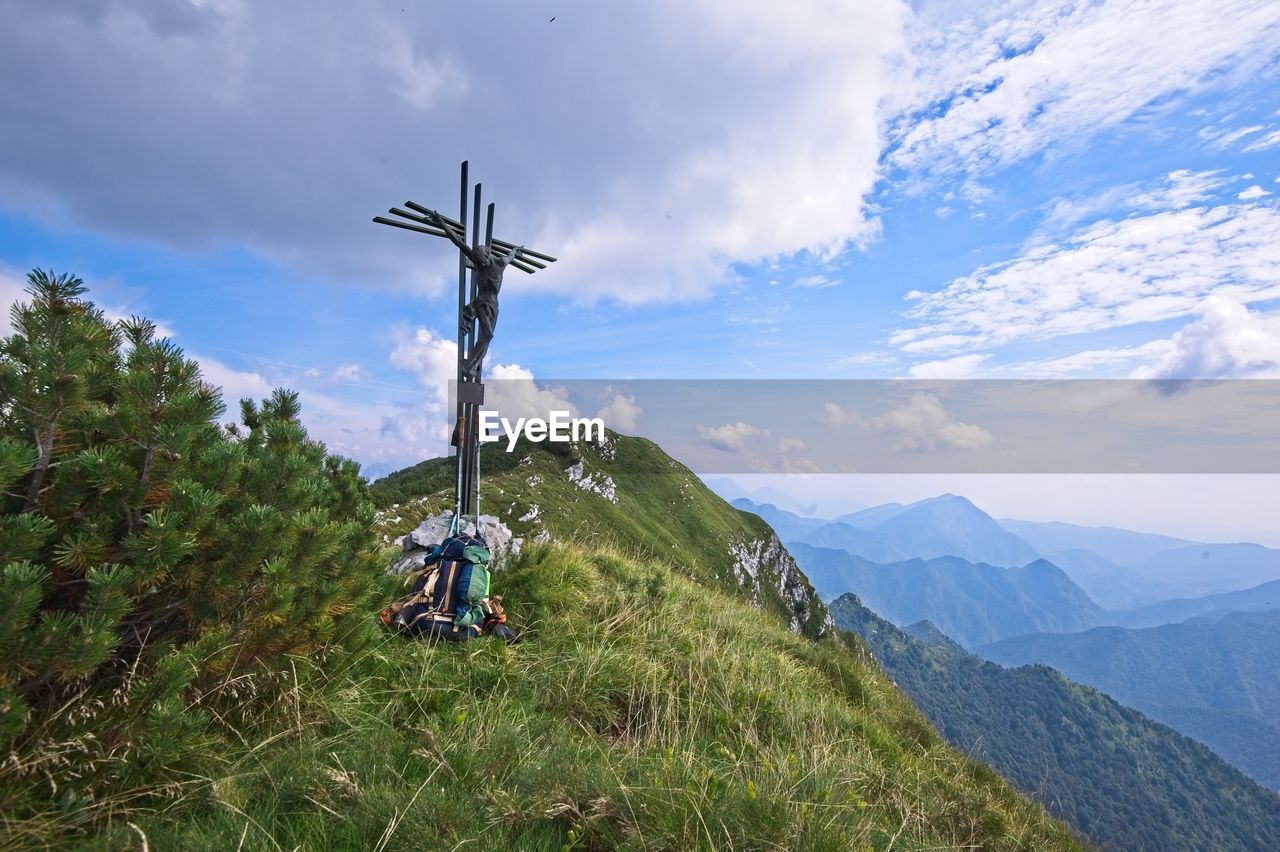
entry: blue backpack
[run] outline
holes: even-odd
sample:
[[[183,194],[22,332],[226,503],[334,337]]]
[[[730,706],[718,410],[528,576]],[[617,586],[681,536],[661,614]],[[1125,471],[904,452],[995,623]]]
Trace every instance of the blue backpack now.
[[[412,585],[412,593],[391,609],[394,614],[392,623],[401,630],[416,635],[432,634],[451,639],[470,639],[479,634],[489,613],[490,574],[488,567],[490,552],[483,537],[461,534],[445,539],[428,557],[422,568],[407,575],[405,582]]]

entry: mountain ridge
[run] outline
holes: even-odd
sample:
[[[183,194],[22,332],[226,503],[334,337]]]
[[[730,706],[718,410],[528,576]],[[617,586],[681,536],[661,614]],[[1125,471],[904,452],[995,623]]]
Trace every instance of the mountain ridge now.
[[[852,590],[874,611],[899,626],[927,620],[962,645],[971,647],[995,640],[986,636],[1008,637],[1044,631],[1073,631],[1104,623],[1105,613],[1060,569],[1044,559],[1036,559],[1023,566],[1005,568],[949,556],[881,564],[837,550],[791,541],[786,544],[823,599],[832,600]]]
[[[972,562],[1010,567],[1024,565],[1041,556],[1035,549],[1002,527],[990,516],[966,498],[950,493],[908,504],[887,504],[866,509],[815,525],[815,519],[797,515],[772,505],[762,506],[743,497],[733,502],[736,507],[758,514],[767,514],[770,521],[781,526],[783,540],[793,540],[792,531],[817,546],[843,550],[875,562],[886,563],[915,558],[957,556]]]
[[[886,671],[954,746],[992,763],[1026,793],[1039,797],[1052,812],[1067,819],[1103,848],[1198,852],[1204,849],[1268,849],[1280,844],[1280,798],[1255,783],[1204,745],[1042,664],[1009,669],[966,652],[926,621],[902,631],[870,610],[852,593],[830,603],[838,627],[859,633]]]
[[[1041,634],[1011,638],[977,648],[977,653],[1004,665],[1049,664],[1066,676],[1096,688],[1158,720],[1198,738],[1267,787],[1280,790],[1280,680],[1276,676],[1276,649],[1280,647],[1280,610],[1239,613],[1215,623],[1184,622],[1137,629],[1115,626],[1097,627],[1081,633]]]

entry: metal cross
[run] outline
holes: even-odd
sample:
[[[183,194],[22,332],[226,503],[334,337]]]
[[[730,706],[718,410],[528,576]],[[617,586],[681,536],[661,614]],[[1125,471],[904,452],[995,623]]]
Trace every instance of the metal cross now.
[[[500,287],[503,266],[510,265],[530,275],[556,261],[554,257],[493,237],[495,204],[488,204],[483,249],[480,240],[481,183],[475,184],[471,240],[468,248],[466,227],[467,213],[468,162],[464,161],[461,166],[460,215],[456,220],[412,201],[405,201],[406,210],[394,207],[388,210],[396,219],[378,216],[372,219],[376,223],[447,239],[459,248],[456,422],[452,443],[457,449],[457,477],[455,503],[455,521],[459,522],[464,515],[475,513],[478,527],[479,505],[479,461],[478,410],[483,401],[484,385],[480,382],[482,365],[497,318],[497,292]],[[477,339],[477,324],[487,325]],[[467,269],[473,270],[468,288]]]

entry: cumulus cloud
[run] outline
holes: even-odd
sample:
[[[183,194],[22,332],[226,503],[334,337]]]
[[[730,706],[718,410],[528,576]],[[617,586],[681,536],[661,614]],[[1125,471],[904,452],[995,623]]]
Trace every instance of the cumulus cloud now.
[[[729,424],[713,427],[699,425],[695,428],[705,442],[714,448],[727,452],[737,452],[743,449],[748,440],[768,434],[767,430],[763,430],[753,425],[740,421],[733,424]]]
[[[563,411],[574,417],[578,416],[579,409],[570,402],[565,388],[552,386],[546,387],[537,384],[531,371],[516,364],[507,365],[497,364],[487,372],[484,408],[497,411],[504,417],[513,421],[520,417],[549,419],[552,411]]]
[[[639,418],[643,415],[643,409],[638,405],[634,395],[620,394],[613,394],[607,403],[596,413],[596,417],[602,419],[607,427],[624,433],[633,434],[637,431]]]
[[[735,455],[744,468],[752,470],[789,473],[818,472],[816,465],[804,455],[807,446],[802,439],[784,436],[775,436],[772,431],[741,421],[735,423],[712,427],[697,424],[696,431],[705,444],[719,451]]]
[[[986,18],[955,20],[936,30],[929,14],[922,15],[918,28],[914,85],[902,98],[906,118],[899,123],[889,161],[901,167],[939,174],[962,170],[977,174],[1040,153],[1057,144],[1077,144],[1103,129],[1112,127],[1174,94],[1200,91],[1267,64],[1280,50],[1280,5],[1256,0],[1118,0],[1062,3],[1057,0],[1037,0],[980,7]]]
[[[234,423],[239,421],[239,400],[247,398],[258,402],[268,397],[280,386],[297,391],[301,408],[301,418],[311,437],[324,443],[330,452],[358,460],[375,476],[440,454],[448,433],[435,402],[377,403],[334,395],[331,375],[310,376],[310,371],[294,371],[286,376],[267,366],[247,370],[233,367],[219,359],[202,353],[187,353],[199,363],[203,379],[220,388],[226,411],[221,422]]]
[[[450,382],[456,379],[456,342],[442,337],[430,329],[398,327],[392,331],[393,346],[388,359],[393,366],[413,373],[427,393],[423,399],[397,405],[382,417],[379,433],[387,437],[395,437],[413,446],[426,442],[431,456],[439,455],[444,449],[443,442],[451,432],[454,413],[450,405],[449,390]],[[548,419],[551,411],[564,411],[578,417],[579,410],[569,399],[564,388],[539,386],[530,370],[517,364],[494,364],[485,374],[485,409],[495,411],[513,422],[518,418],[538,417]]]
[[[1280,314],[1253,312],[1238,301],[1219,296],[1207,299],[1200,307],[1201,317],[1174,334],[1161,357],[1151,364],[1133,370],[1132,378],[1148,379],[1280,378]]]
[[[369,218],[406,199],[454,209],[457,163],[466,158],[497,209],[498,234],[562,257],[551,269],[520,281],[523,288],[634,302],[698,297],[729,278],[730,266],[808,250],[824,258],[875,236],[878,226],[865,201],[879,176],[880,106],[910,11],[901,0],[844,0],[780,4],[759,0],[582,5],[548,25],[543,11],[513,3],[479,20],[469,5],[317,3],[303,17],[284,5],[221,0],[189,5],[143,0],[134,3],[28,4],[10,9],[0,32],[0,77],[24,82],[0,90],[0,197],[16,212],[184,248],[238,244],[296,270],[364,284],[438,290],[456,270],[456,257],[441,241],[370,225]]]
[[[414,329],[399,327],[392,331],[393,348],[388,358],[393,367],[412,372],[424,387],[441,395],[447,393],[448,382],[456,378],[457,346],[455,341],[444,338],[430,329],[421,327]]]
[[[845,408],[833,402],[823,404],[823,410],[819,420],[826,425],[836,428],[852,426],[860,426],[865,424],[865,419],[854,411]]]
[[[778,448],[780,452],[786,455],[803,452],[806,448],[805,442],[799,439],[791,438],[780,438],[778,442]]]
[[[1260,186],[1255,184],[1249,187],[1237,194],[1237,198],[1241,200],[1251,200],[1270,195],[1271,193]]]
[[[983,448],[992,442],[994,436],[979,426],[958,421],[946,409],[936,395],[924,392],[916,392],[907,403],[873,419],[870,424],[879,433],[898,437],[897,446],[901,450],[916,451],[946,449],[971,450]]]

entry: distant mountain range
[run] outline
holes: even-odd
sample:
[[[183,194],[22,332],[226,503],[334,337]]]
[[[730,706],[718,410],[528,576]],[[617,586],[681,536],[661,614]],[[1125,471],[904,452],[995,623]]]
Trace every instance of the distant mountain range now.
[[[829,607],[838,627],[860,634],[885,670],[953,745],[992,765],[1030,795],[1034,795],[1104,849],[1145,850],[1259,850],[1280,848],[1280,798],[1259,786],[1205,746],[1088,687],[1073,683],[1045,665],[1008,669],[965,652],[928,622],[900,630],[862,605],[854,595],[844,595]]]
[[[745,489],[731,479],[723,477],[704,481],[705,486],[726,502],[731,502],[744,498],[756,504],[771,504],[802,515],[813,515],[816,511],[816,504],[808,503],[791,495],[774,488],[766,486],[754,489]]]
[[[1194,597],[1240,590],[1280,578],[1280,551],[1249,543],[1211,544],[1108,527],[1087,527],[1055,522],[1044,523],[1002,519],[999,524],[1034,547],[1038,553],[1063,569],[1100,604],[1109,609],[1126,609],[1176,597]]]
[[[1280,579],[1280,550],[1247,543],[1227,544],[1199,543],[1173,537],[1108,527],[1088,527],[1058,522],[1037,522],[1007,519],[997,521],[964,497],[948,494],[909,504],[890,503],[829,519],[808,517],[745,498],[734,500],[735,507],[757,514],[767,521],[784,541],[797,541],[819,548],[841,550],[871,562],[886,564],[949,556],[1000,567],[1020,567],[1043,558],[1062,570],[1099,606],[1108,611],[1128,611],[1176,598],[1192,598],[1238,591]]]
[[[885,563],[920,558],[955,556],[971,562],[1007,567],[1024,565],[1039,558],[1037,551],[1016,535],[1009,532],[966,498],[948,494],[907,505],[889,504],[842,516],[829,522],[813,524],[816,519],[802,517],[770,505],[760,505],[744,498],[733,501],[735,507],[756,513],[770,523],[784,540],[802,540],[815,546],[842,550],[875,562]]]
[[[1280,609],[1280,580],[1274,580],[1248,589],[1194,598],[1181,598],[1163,601],[1145,607],[1109,613],[1108,619],[1109,623],[1132,628],[1141,628],[1183,622],[1191,619],[1216,621],[1233,613]]]
[[[839,550],[814,547],[799,541],[787,541],[787,547],[822,598],[827,601],[853,591],[873,610],[896,624],[904,625],[927,619],[960,643],[970,648],[1002,638],[1040,632],[1080,631],[1105,622],[1105,613],[1062,571],[1045,560],[1035,560],[1022,567],[1004,568],[950,556],[879,564]]]
[[[870,609],[906,630],[929,630],[1002,663],[1045,663],[1207,744],[1259,782],[1280,790],[1280,710],[1280,618],[1280,552],[1254,544],[1207,544],[1114,528],[994,519],[963,498],[947,495],[913,504],[886,504],[826,521],[738,500],[737,507],[759,514],[777,530],[824,601],[853,591]]]
[[[1007,665],[1039,663],[1051,666],[1072,679],[1091,686],[1203,742],[1269,788],[1280,791],[1280,611],[1233,613],[1214,621],[1171,624],[1142,629],[1103,627],[1080,633],[1032,635],[1008,639],[976,649],[985,657]]]
[[[1155,556],[1163,552],[1196,543],[1190,541],[1157,534],[1144,533],[1109,527],[1090,527],[1058,522],[1037,522],[1003,519],[998,522],[1006,530],[1017,535],[1046,557],[1068,550],[1088,550],[1115,564],[1126,564]]]

